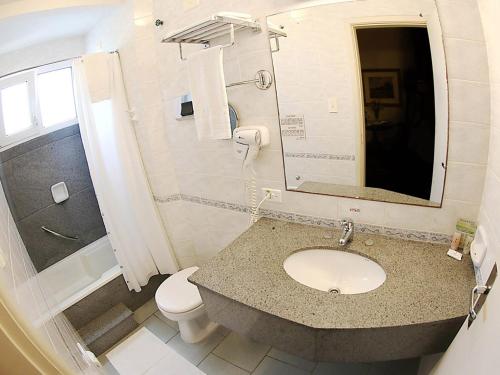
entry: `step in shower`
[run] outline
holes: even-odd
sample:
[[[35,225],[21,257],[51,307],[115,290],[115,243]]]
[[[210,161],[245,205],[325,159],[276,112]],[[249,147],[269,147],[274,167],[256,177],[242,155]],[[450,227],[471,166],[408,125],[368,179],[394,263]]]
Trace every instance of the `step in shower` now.
[[[110,348],[138,327],[138,323],[134,319],[133,312],[123,304],[119,303],[81,328],[78,332],[87,346],[97,357]]]

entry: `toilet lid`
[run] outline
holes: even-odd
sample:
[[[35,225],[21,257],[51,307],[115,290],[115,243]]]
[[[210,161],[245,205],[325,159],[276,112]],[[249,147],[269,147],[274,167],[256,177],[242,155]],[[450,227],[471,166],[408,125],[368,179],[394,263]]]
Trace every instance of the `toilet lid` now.
[[[193,310],[202,304],[202,300],[197,287],[186,279],[198,269],[198,267],[190,267],[176,273],[165,280],[156,291],[155,299],[159,307],[166,312],[175,313],[181,313]]]

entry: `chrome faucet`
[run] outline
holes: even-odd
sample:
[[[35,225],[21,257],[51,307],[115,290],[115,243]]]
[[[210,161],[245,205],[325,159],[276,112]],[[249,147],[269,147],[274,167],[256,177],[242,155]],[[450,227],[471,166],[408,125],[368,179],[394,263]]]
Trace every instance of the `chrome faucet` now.
[[[339,244],[340,246],[344,246],[348,244],[353,238],[354,232],[354,224],[352,220],[348,219],[342,219],[340,223],[342,230],[342,234],[340,239],[339,240]]]

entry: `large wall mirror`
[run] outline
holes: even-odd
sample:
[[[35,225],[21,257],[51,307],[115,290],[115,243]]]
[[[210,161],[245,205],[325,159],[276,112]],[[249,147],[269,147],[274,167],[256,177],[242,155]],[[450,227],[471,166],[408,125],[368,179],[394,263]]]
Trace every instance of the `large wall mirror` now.
[[[445,179],[448,135],[448,99],[444,51],[436,5],[432,0],[367,0],[339,2],[291,10],[267,17],[269,24],[282,29],[283,36],[271,42],[272,54],[278,100],[287,190],[434,207],[441,207]]]

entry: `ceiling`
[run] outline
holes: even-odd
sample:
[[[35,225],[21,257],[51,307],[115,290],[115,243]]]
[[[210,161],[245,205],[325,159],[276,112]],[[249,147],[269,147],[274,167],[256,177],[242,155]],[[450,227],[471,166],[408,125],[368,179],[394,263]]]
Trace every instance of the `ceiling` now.
[[[54,9],[30,13],[19,14],[8,18],[0,19],[0,54],[56,39],[81,35],[85,34],[101,19],[116,9],[116,5],[111,5],[100,5]],[[16,2],[12,0],[0,0],[0,6],[9,3]]]

